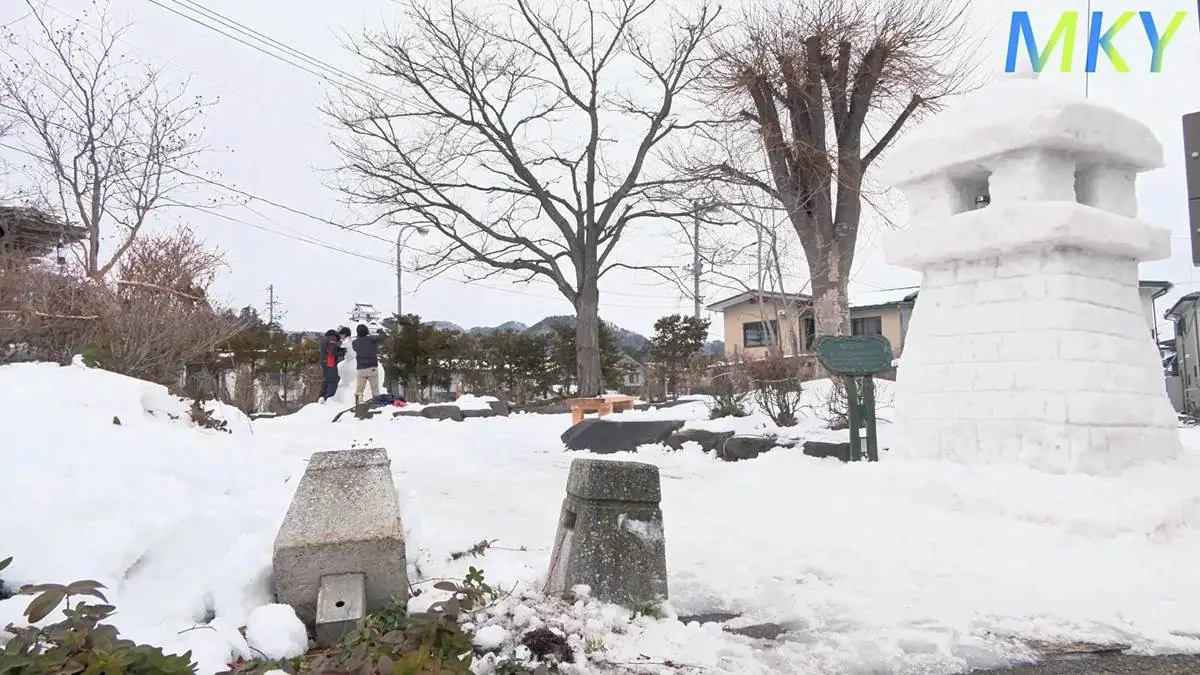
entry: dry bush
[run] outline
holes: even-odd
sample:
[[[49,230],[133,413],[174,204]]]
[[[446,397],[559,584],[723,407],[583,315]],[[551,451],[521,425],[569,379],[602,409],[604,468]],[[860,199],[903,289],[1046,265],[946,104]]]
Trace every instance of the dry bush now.
[[[0,362],[39,360],[68,363],[95,335],[108,295],[108,288],[65,273],[56,267],[14,252],[0,257]]]
[[[801,406],[802,380],[800,370],[801,365],[799,359],[789,358],[777,353],[773,353],[762,358],[748,361],[744,364],[752,384],[754,400],[763,411],[769,415],[776,424],[782,427],[795,426],[798,421],[797,414]]]
[[[0,340],[9,345],[10,359],[22,358],[66,362],[75,354],[82,354],[90,364],[133,377],[174,387],[180,386],[186,364],[203,360],[241,327],[207,301],[207,291],[223,262],[186,228],[169,234],[142,236],[130,246],[114,281],[100,281],[50,268],[35,262],[11,260],[0,268]]]
[[[709,405],[710,419],[716,419],[722,417],[743,417],[747,415],[745,405],[755,386],[743,364],[733,364],[721,368],[713,375],[709,390],[712,399]]]
[[[242,364],[233,369],[232,374],[234,381],[232,386],[231,403],[242,411],[257,411],[259,404],[258,388],[253,370],[248,364]]]
[[[655,364],[647,364],[644,368],[643,385],[642,383],[640,399],[650,402],[660,402],[666,400],[667,374],[665,370],[661,365]]]
[[[812,413],[826,424],[826,427],[832,430],[841,430],[849,428],[849,398],[842,377],[836,376],[831,379],[832,386],[822,402],[813,408]],[[875,409],[891,405],[891,396],[882,396],[876,382],[875,393]]]

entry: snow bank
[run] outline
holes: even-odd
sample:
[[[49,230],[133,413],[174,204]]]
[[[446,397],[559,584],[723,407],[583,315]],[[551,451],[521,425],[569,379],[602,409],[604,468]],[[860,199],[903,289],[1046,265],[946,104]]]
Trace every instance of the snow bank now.
[[[463,410],[491,410],[491,403],[499,399],[491,396],[481,396],[469,394],[464,394],[448,405],[453,405]]]
[[[108,598],[120,609],[113,622],[131,639],[179,649],[196,648],[198,658],[224,658],[239,647],[227,631],[199,630],[178,633],[213,615],[225,618],[235,634],[252,608],[269,601],[270,543],[288,505],[294,480],[303,468],[302,457],[290,458],[255,443],[245,416],[224,405],[235,434],[197,428],[186,417],[186,404],[168,395],[163,387],[87,367],[36,363],[0,366],[0,438],[4,438],[0,484],[0,549],[15,559],[3,576],[10,585],[95,579],[109,587]],[[0,602],[0,625],[18,620],[29,598],[19,596]]]
[[[403,511],[412,581],[422,592],[409,607],[418,611],[437,599],[434,578],[462,578],[471,565],[484,571],[488,583],[513,593],[475,621],[479,646],[518,656],[520,636],[535,626],[559,630],[590,663],[670,662],[728,674],[799,673],[853,675],[878,672],[948,675],[1024,655],[1009,637],[1127,642],[1142,651],[1200,651],[1200,641],[1179,635],[1200,633],[1200,577],[1190,572],[1200,554],[1198,430],[1183,431],[1192,456],[1115,477],[1057,476],[1017,467],[976,467],[887,457],[880,463],[844,465],[780,449],[749,462],[723,463],[703,453],[645,448],[632,458],[660,466],[672,602],[663,609],[668,617],[715,611],[740,612],[742,623],[776,622],[790,631],[770,645],[727,633],[718,627],[640,616],[584,598],[570,604],[540,597],[572,453],[563,453],[558,435],[569,425],[569,415],[522,415],[449,425],[411,417],[330,425],[328,415],[296,415],[254,422],[253,434],[220,434],[144,412],[146,385],[105,373],[37,365],[0,367],[0,433],[5,440],[0,480],[0,556],[16,556],[4,579],[16,583],[94,578],[112,587],[116,623],[131,639],[194,652],[205,675],[268,644],[287,652],[299,644],[294,622],[271,604],[268,576],[272,540],[310,452],[368,445],[388,448]],[[631,415],[680,414],[698,424],[708,415],[703,402]],[[25,597],[0,602],[0,623],[18,619]],[[254,623],[248,643],[236,630]],[[584,663],[576,672],[602,672]]]

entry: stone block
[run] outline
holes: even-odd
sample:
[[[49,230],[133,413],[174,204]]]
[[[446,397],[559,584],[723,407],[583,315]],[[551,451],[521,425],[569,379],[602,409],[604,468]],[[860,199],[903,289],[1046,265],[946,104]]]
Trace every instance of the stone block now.
[[[421,410],[422,416],[429,419],[444,420],[463,421],[465,417],[462,410],[457,406],[449,404],[427,405]]]
[[[852,456],[851,445],[849,441],[841,442],[805,441],[802,446],[802,450],[804,455],[816,458],[835,458],[843,462],[848,462],[852,461]]]
[[[510,409],[507,403],[503,400],[496,400],[488,402],[493,413],[498,416],[509,416],[510,412]]]
[[[668,592],[659,469],[654,465],[635,462],[617,462],[594,459],[574,459],[571,465],[545,590],[548,594],[560,594],[580,584],[589,586],[594,597],[635,610],[647,608],[668,599]]]
[[[674,449],[681,449],[685,442],[695,442],[699,444],[703,452],[710,452],[720,449],[728,439],[734,436],[734,432],[730,431],[719,432],[700,429],[680,429],[672,434],[666,443]]]
[[[320,584],[323,577],[345,574],[363,574],[365,579],[366,609],[368,613],[383,609],[393,599],[407,599],[408,587],[404,536],[397,497],[386,450],[363,448],[314,453],[300,482],[275,540],[273,558],[275,591],[279,602],[291,605],[303,621],[311,627],[315,622]]]
[[[620,452],[635,452],[640,445],[653,444],[666,444],[673,433],[682,428],[685,422],[678,420],[650,420],[620,421],[592,418],[588,418],[571,427],[561,435],[561,439],[569,450],[585,450],[598,454],[610,454]]]
[[[497,415],[491,407],[487,409],[469,409],[461,410],[461,413],[464,419],[496,417]]]
[[[724,461],[737,461],[755,458],[784,444],[774,436],[734,436],[725,441],[722,447],[716,451],[715,456]]]
[[[321,578],[319,585],[315,618],[315,634],[318,645],[325,647],[336,646],[366,615],[366,593],[365,576],[359,573],[326,576]]]

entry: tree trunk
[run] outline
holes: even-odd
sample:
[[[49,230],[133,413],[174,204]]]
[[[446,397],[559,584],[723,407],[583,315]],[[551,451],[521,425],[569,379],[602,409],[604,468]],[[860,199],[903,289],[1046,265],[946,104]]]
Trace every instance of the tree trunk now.
[[[599,296],[598,285],[594,279],[582,284],[575,303],[576,315],[576,348],[578,393],[580,397],[599,395],[603,391],[602,356],[599,341],[600,321],[598,312]]]
[[[847,244],[852,247],[852,243],[840,241],[835,237],[808,257],[811,272],[811,287],[813,300],[814,320],[817,336],[832,335],[849,335],[851,331],[848,297],[849,268],[852,261],[852,251],[843,250]]]
[[[98,272],[100,268],[99,258],[100,254],[100,235],[98,228],[92,227],[89,230],[89,236],[87,246],[87,250],[86,273],[89,278],[98,279]]]

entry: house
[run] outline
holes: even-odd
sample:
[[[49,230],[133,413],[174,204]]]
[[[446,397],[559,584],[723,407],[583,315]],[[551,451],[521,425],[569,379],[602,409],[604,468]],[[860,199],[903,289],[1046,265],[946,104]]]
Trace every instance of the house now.
[[[785,356],[805,356],[813,354],[816,336],[811,297],[804,294],[747,291],[709,305],[709,311],[722,313],[725,339],[725,359],[731,361],[760,358],[775,344],[780,344]],[[850,312],[852,335],[878,334],[887,338],[897,356],[902,353],[910,319],[918,296],[918,292],[902,289],[898,291],[880,291],[852,297]],[[1147,324],[1156,345],[1158,341],[1156,301],[1172,289],[1171,282],[1144,280],[1139,282],[1139,290]],[[1193,359],[1200,359],[1200,341],[1193,341]],[[1200,403],[1200,371],[1195,375],[1197,386],[1196,401]],[[1200,300],[1200,292],[1184,298],[1194,296]]]
[[[73,245],[85,240],[89,234],[85,228],[66,224],[54,216],[35,209],[24,207],[0,206],[0,254],[14,254],[28,258],[48,257],[53,253],[58,257],[62,256],[62,247]],[[58,260],[61,265],[66,261]]]
[[[624,392],[640,389],[645,384],[645,366],[628,354],[622,353],[619,365],[622,370],[620,389]]]
[[[721,313],[724,330],[724,358],[730,361],[760,358],[777,344],[785,356],[800,356],[812,354],[815,346],[816,334],[811,295],[762,291],[746,291],[709,305],[707,309],[711,312]],[[897,354],[901,351],[916,293],[909,292],[886,295],[874,294],[852,303],[850,313],[852,333],[857,335],[878,334],[887,338]]]
[[[1166,373],[1168,393],[1175,410],[1195,415],[1200,409],[1200,291],[1182,295],[1163,315],[1174,326],[1173,357],[1164,358],[1164,368]],[[1160,345],[1170,341],[1165,335]]]

